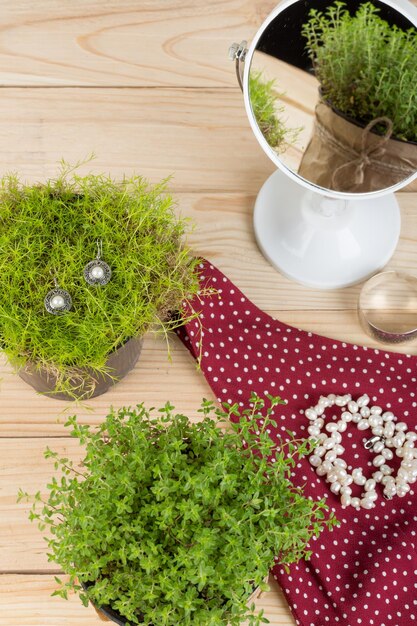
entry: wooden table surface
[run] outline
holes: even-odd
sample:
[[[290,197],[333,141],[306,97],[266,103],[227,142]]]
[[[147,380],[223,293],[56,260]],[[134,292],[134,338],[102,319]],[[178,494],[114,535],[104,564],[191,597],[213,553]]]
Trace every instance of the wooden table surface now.
[[[119,175],[136,172],[156,181],[173,173],[170,187],[178,201],[178,211],[194,220],[197,226],[190,240],[195,251],[213,260],[259,307],[290,324],[336,338],[372,345],[372,341],[362,333],[355,315],[359,286],[338,291],[322,292],[304,288],[285,279],[268,264],[256,247],[252,226],[252,209],[257,191],[274,169],[251,133],[227,51],[230,42],[249,39],[276,2],[269,0],[47,0],[2,0],[0,34],[0,173],[15,170],[32,182],[55,174],[60,158],[74,163],[94,152],[97,159],[85,169]],[[0,365],[0,626],[96,626],[100,623],[91,607],[85,609],[74,596],[69,602],[50,597],[59,568],[47,561],[45,545],[37,528],[27,520],[28,505],[15,503],[18,487],[34,492],[43,488],[53,469],[41,456],[46,445],[75,457],[79,452],[63,427],[64,416],[76,412],[86,423],[99,424],[110,405],[119,406],[144,401],[160,406],[169,398],[180,410],[195,416],[201,398],[212,395],[202,376],[176,338],[172,339],[172,361],[168,362],[163,339],[149,335],[137,368],[109,393],[78,408],[37,395],[17,377],[3,360]],[[402,211],[402,238],[389,267],[417,272],[417,195],[409,188],[397,195]],[[272,581],[271,590],[258,601],[273,625],[289,626],[294,623],[279,589]],[[415,342],[407,349],[417,354]]]

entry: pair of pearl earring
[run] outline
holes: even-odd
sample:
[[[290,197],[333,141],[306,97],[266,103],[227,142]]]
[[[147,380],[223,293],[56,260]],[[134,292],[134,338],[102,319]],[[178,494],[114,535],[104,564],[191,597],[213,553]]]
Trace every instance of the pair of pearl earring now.
[[[111,269],[109,265],[101,259],[102,253],[102,240],[97,241],[97,255],[95,259],[91,261],[84,267],[83,274],[84,278],[89,285],[98,286],[106,285],[110,281],[111,275]],[[72,299],[69,292],[59,287],[57,280],[54,276],[55,288],[48,292],[44,300],[45,309],[50,313],[55,315],[68,312],[72,307]]]

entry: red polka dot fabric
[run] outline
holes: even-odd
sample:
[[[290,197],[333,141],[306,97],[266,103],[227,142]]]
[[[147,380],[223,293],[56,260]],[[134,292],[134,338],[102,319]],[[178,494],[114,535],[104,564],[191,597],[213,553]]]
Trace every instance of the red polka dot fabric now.
[[[201,369],[219,402],[239,403],[243,406],[251,393],[281,395],[287,402],[275,415],[278,425],[277,434],[284,435],[288,428],[298,437],[307,437],[309,423],[303,411],[317,403],[321,395],[350,393],[354,399],[368,393],[372,403],[391,411],[413,431],[417,431],[417,357],[362,347],[326,338],[294,328],[270,317],[250,302],[234,284],[209,262],[202,261],[200,267],[201,294],[188,306],[190,312],[198,312],[199,316],[178,330],[178,335],[195,358],[201,357]],[[299,626],[407,626],[417,623],[417,554],[416,550],[417,508],[416,482],[405,497],[387,500],[382,497],[381,485],[376,486],[380,496],[373,510],[342,508],[339,497],[331,492],[323,477],[319,477],[307,459],[301,459],[292,477],[295,485],[305,485],[306,496],[316,499],[324,498],[342,524],[331,532],[326,530],[310,547],[314,551],[310,560],[291,565],[288,575],[278,563],[271,572],[282,587],[296,622]],[[375,469],[371,463],[376,454],[364,448],[365,435],[351,422],[343,434],[344,458],[350,468],[361,466],[365,475],[370,477]],[[209,288],[217,290],[216,294],[204,295]]]

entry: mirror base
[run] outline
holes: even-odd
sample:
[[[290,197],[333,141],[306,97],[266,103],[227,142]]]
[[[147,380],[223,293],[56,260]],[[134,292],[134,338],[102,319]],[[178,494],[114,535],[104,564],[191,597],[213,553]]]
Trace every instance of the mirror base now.
[[[254,211],[254,224],[255,236],[260,250],[273,266],[287,277],[303,285],[321,289],[337,289],[355,284],[369,277],[383,268],[394,253],[400,234],[400,209],[393,193],[381,197],[347,200],[333,199],[308,190],[278,170],[269,177],[258,194]]]

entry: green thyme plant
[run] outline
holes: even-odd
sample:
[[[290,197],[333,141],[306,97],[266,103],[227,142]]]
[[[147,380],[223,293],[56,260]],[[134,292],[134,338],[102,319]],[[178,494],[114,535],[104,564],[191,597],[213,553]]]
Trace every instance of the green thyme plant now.
[[[249,85],[250,99],[253,112],[258,125],[269,146],[279,153],[284,152],[288,145],[293,144],[297,139],[301,129],[287,127],[286,123],[281,116],[285,111],[285,107],[279,104],[279,99],[285,94],[277,94],[274,88],[275,84],[275,80],[266,81],[263,77],[262,72],[251,70],[249,77]]]
[[[85,605],[90,600],[97,606],[110,606],[131,624],[167,626],[238,626],[246,618],[252,626],[268,621],[253,606],[247,607],[247,599],[255,587],[265,588],[263,581],[277,556],[280,563],[288,564],[310,555],[307,545],[311,538],[336,522],[328,513],[324,501],[313,502],[290,483],[290,473],[299,457],[310,451],[310,441],[272,441],[267,431],[276,424],[273,416],[281,398],[269,396],[268,402],[252,395],[251,408],[240,411],[237,405],[225,405],[225,410],[215,409],[211,402],[204,401],[201,408],[202,421],[193,424],[186,416],[177,414],[169,403],[156,414],[142,405],[111,412],[96,430],[78,423],[74,416],[66,423],[85,450],[85,458],[76,468],[70,460],[48,449],[44,456],[52,458],[62,475],[53,477],[48,486],[50,496],[45,500],[37,493],[30,518],[38,521],[41,530],[48,529],[49,559],[60,565],[69,576],[69,581],[56,580],[61,587],[54,593],[66,598],[69,590],[76,589]],[[231,418],[240,422],[226,429],[225,424]],[[30,497],[21,491],[19,498]]]
[[[312,59],[316,75],[320,83],[324,100],[341,112],[361,123],[365,124],[381,116],[389,117],[393,123],[393,137],[417,142],[417,96],[415,87],[417,83],[417,32],[415,28],[404,31],[380,18],[378,8],[369,2],[363,3],[352,17],[345,2],[336,2],[324,12],[311,9],[309,21],[303,27],[303,34],[307,41],[307,48]],[[382,125],[381,132],[386,132],[386,126]]]
[[[169,314],[181,308],[181,302],[199,288],[194,270],[196,261],[183,241],[188,225],[186,220],[177,217],[172,197],[166,193],[166,181],[154,186],[141,177],[134,176],[118,181],[104,175],[81,176],[64,164],[58,177],[40,184],[26,185],[15,175],[6,176],[0,180],[0,346],[13,364],[20,366],[30,362],[58,377],[56,391],[72,392],[70,378],[76,368],[91,367],[94,372],[104,372],[107,356],[132,337],[142,336],[150,327],[158,327],[166,331],[175,325]],[[108,285],[97,287],[88,285],[83,278],[83,267],[97,255],[97,240],[102,240],[103,258],[111,267],[112,276]],[[44,309],[44,297],[54,286],[54,276],[62,288],[71,293],[73,309],[64,315],[51,315]]]

